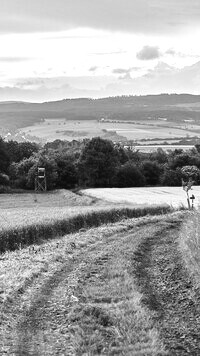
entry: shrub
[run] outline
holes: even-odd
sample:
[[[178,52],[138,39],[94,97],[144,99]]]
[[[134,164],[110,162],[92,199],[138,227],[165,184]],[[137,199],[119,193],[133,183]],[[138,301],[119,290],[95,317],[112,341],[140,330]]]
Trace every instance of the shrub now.
[[[190,178],[196,182],[198,182],[200,179],[200,171],[196,166],[192,165],[193,166],[186,166],[182,167],[181,171],[182,175],[183,178],[188,180]]]
[[[160,179],[160,183],[165,186],[181,186],[182,184],[181,178],[182,178],[181,170],[178,167],[176,170],[168,169],[170,168],[166,169],[165,169]]]
[[[139,169],[136,165],[130,162],[128,162],[126,163],[118,169],[118,171],[116,175],[116,179],[115,186],[120,187],[135,187],[144,186],[145,182],[145,179],[143,175]]]
[[[147,185],[155,185],[159,183],[160,179],[161,168],[159,164],[156,162],[155,162],[148,160],[144,160],[141,165],[141,171],[144,177],[145,177],[145,181]]]
[[[1,173],[0,174],[0,185],[3,186],[8,186],[9,184],[9,179],[8,175]]]
[[[110,178],[116,173],[116,168],[119,164],[118,155],[116,151],[112,142],[108,140],[105,140],[99,137],[95,137],[88,142],[83,149],[80,158],[78,167],[79,167],[80,184],[85,184],[89,186],[97,187],[110,186]]]
[[[0,186],[0,194],[6,194],[11,193],[12,190],[11,189],[9,186],[1,185]]]

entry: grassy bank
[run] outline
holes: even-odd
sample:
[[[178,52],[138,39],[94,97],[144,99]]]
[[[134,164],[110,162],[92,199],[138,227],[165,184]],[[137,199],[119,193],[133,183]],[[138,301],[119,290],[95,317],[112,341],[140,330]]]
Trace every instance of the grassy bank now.
[[[181,235],[180,233],[179,245],[186,267],[198,287],[200,286],[200,213],[199,211],[196,211],[188,213],[189,215],[182,228]]]
[[[40,220],[37,222],[27,224],[26,219],[24,223],[16,226],[13,225],[4,227],[0,231],[0,252],[2,253],[8,250],[13,250],[22,248],[31,244],[35,244],[42,243],[44,240],[53,238],[76,232],[83,228],[85,229],[99,226],[103,224],[116,222],[126,218],[136,218],[148,215],[157,215],[170,212],[170,207],[166,206],[153,206],[155,207],[137,208],[111,208],[107,207],[101,208],[99,207],[91,208],[80,213],[73,212],[73,214],[65,214],[65,216],[56,216],[44,221]]]

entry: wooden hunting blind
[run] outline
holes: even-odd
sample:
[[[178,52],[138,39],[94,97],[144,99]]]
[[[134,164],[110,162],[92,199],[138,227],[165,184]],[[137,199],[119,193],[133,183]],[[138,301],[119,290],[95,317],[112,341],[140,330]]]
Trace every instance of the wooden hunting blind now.
[[[47,189],[46,175],[46,171],[45,168],[41,167],[38,167],[36,174],[35,181],[35,191],[38,192],[46,191]]]

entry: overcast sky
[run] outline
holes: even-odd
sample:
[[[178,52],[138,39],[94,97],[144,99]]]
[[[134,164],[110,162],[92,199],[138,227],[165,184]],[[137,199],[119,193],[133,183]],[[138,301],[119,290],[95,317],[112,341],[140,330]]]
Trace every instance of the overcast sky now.
[[[70,97],[101,97],[110,95],[133,94],[142,94],[166,92],[183,92],[200,93],[200,0],[0,0],[0,100],[15,100],[38,101],[55,100]]]

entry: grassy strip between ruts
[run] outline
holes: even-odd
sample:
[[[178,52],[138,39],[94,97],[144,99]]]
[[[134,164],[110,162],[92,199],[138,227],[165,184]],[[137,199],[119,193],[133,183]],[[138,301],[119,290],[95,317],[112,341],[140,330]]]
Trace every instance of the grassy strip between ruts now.
[[[156,215],[168,213],[173,210],[168,206],[150,206],[152,207],[140,208],[124,208],[100,209],[81,214],[80,213],[69,218],[61,219],[57,219],[43,223],[39,222],[34,224],[5,229],[0,232],[0,252],[2,253],[8,250],[12,251],[32,244],[42,243],[44,240],[53,238],[76,232],[83,228],[87,229],[88,228],[100,226],[101,224],[112,223],[119,221],[126,218],[136,218],[148,215]]]

